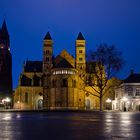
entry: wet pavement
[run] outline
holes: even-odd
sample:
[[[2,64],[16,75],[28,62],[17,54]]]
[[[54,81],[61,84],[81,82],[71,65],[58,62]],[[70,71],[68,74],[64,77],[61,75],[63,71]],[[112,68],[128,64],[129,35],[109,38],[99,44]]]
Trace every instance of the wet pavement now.
[[[99,112],[0,112],[0,140],[72,140],[70,139],[79,140],[130,140],[140,140],[140,114],[139,112],[135,113],[131,112],[116,112],[118,113],[106,112],[101,113]]]

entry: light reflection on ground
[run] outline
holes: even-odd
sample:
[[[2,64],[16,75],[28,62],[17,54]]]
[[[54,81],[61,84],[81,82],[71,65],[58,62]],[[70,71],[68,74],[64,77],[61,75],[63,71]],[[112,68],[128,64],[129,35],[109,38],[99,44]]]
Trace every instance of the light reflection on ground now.
[[[96,112],[44,112],[25,112],[11,113],[6,112],[4,113],[0,113],[0,140],[17,140],[46,139],[50,139],[54,140],[57,139],[68,140],[73,139],[86,140],[90,139],[99,140],[121,140],[130,139],[135,140],[140,139],[140,132],[139,134],[140,126],[140,113],[125,112],[115,113],[108,112],[104,113]]]

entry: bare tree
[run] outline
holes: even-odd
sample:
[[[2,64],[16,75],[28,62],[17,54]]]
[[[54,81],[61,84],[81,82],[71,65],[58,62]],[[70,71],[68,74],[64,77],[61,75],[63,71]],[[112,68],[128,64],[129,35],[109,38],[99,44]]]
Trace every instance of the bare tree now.
[[[122,67],[124,63],[121,52],[117,50],[117,49],[114,45],[110,46],[106,44],[100,44],[95,52],[91,52],[91,50],[89,55],[88,56],[88,60],[87,58],[88,64],[88,70],[87,79],[85,80],[86,84],[92,88],[94,92],[88,91],[87,92],[92,95],[98,97],[100,101],[100,111],[102,111],[103,107],[102,108],[103,102],[103,96],[108,92],[106,92],[109,87],[110,89],[109,84],[110,86],[109,81]],[[96,95],[95,93],[96,91]],[[112,84],[111,85],[112,87]],[[115,84],[114,85],[115,87]],[[86,92],[86,89],[85,90]]]

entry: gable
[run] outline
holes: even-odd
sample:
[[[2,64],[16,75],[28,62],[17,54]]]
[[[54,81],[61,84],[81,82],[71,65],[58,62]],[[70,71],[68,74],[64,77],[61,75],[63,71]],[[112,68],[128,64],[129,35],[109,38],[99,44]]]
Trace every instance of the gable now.
[[[65,50],[63,50],[60,54],[60,56],[66,60],[74,67],[75,67],[75,59]]]

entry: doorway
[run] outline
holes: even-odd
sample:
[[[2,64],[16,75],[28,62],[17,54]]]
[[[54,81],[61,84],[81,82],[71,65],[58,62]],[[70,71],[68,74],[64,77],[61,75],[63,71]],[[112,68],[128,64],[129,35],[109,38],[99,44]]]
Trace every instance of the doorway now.
[[[40,99],[38,101],[38,109],[43,109],[43,101],[44,100]]]
[[[89,110],[90,108],[90,100],[88,99],[86,99],[86,109]]]

